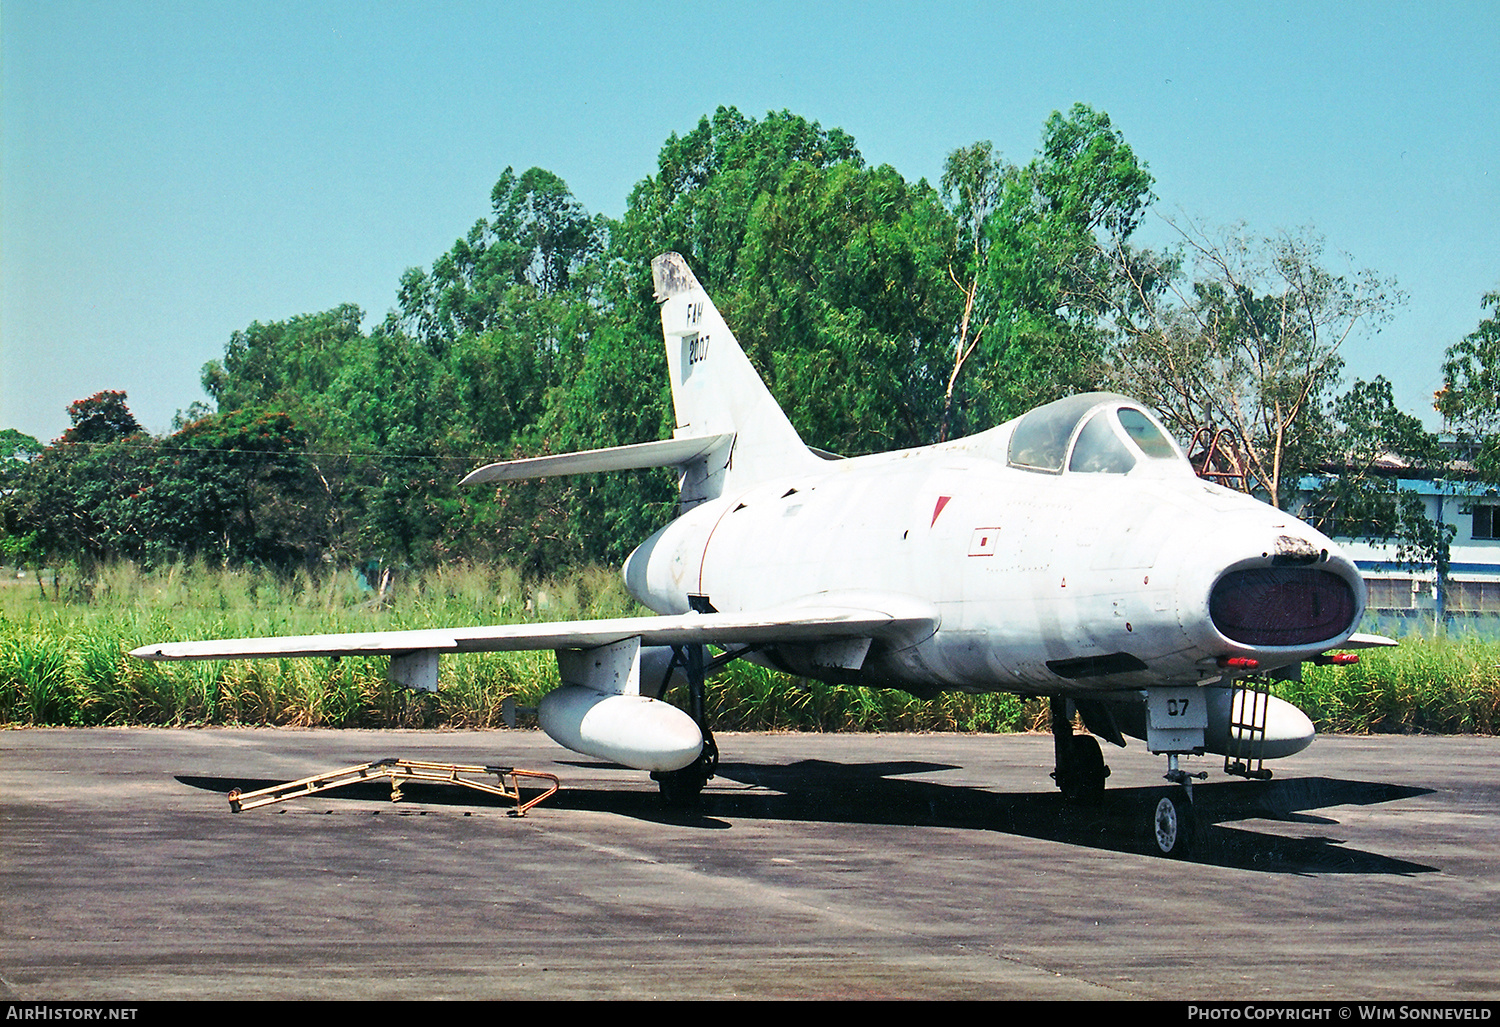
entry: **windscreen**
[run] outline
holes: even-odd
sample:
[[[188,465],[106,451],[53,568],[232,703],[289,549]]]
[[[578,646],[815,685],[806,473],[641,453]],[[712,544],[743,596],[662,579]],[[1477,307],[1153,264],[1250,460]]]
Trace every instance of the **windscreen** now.
[[[1179,451],[1156,422],[1124,396],[1107,393],[1089,393],[1070,397],[1034,409],[1018,421],[1009,441],[1008,463],[1017,468],[1052,473],[1070,472],[1128,474],[1142,459],[1184,461]]]

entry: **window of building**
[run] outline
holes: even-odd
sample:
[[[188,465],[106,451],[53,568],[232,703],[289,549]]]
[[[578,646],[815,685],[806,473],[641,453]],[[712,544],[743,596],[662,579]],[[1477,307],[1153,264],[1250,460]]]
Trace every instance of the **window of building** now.
[[[1486,613],[1500,612],[1500,582],[1490,581],[1449,581],[1446,597],[1446,607],[1451,612]]]
[[[1500,506],[1492,505],[1475,505],[1472,514],[1473,518],[1471,538],[1478,540],[1493,540],[1500,537]]]
[[[1411,578],[1380,578],[1366,579],[1367,593],[1367,608],[1377,610],[1411,609],[1413,605],[1413,584]]]

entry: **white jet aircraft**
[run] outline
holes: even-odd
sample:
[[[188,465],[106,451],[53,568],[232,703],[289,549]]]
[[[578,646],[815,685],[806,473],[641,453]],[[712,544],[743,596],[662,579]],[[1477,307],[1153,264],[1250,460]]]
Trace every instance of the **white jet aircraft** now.
[[[1058,786],[1072,800],[1099,797],[1109,773],[1095,737],[1071,732],[1074,709],[1092,733],[1121,746],[1127,733],[1168,758],[1168,787],[1151,809],[1149,833],[1164,854],[1185,853],[1194,834],[1190,776],[1177,765],[1179,754],[1226,753],[1226,770],[1265,778],[1261,762],[1299,752],[1313,740],[1313,726],[1301,711],[1245,681],[1273,673],[1290,676],[1302,662],[1351,661],[1328,650],[1393,643],[1353,633],[1365,608],[1365,587],[1354,565],[1331,540],[1288,514],[1196,476],[1181,450],[1146,409],[1122,396],[1096,392],[1062,399],[971,438],[845,460],[808,449],[778,406],[684,260],[672,252],[653,261],[677,424],[672,440],[491,464],[468,475],[465,484],[661,466],[679,469],[681,515],[637,547],[623,567],[629,592],[658,615],[607,620],[146,645],[132,655],[150,660],[389,654],[391,679],[408,688],[435,690],[440,653],[554,649],[562,682],[538,707],[540,726],[566,748],[652,772],[669,802],[691,802],[713,775],[718,756],[704,711],[704,677],[738,657],[819,680],[903,689],[922,698],[951,690],[1051,697]],[[687,682],[690,713],[661,700],[670,685]]]

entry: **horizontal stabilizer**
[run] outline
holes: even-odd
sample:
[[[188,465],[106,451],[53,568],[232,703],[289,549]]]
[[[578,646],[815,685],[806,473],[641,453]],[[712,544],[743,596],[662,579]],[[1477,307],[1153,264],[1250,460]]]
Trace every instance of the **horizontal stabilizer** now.
[[[132,651],[130,655],[147,660],[189,660],[401,655],[418,651],[463,652],[588,649],[636,637],[646,646],[695,644],[748,645],[825,642],[831,639],[870,637],[908,645],[931,635],[938,625],[938,612],[930,603],[901,596],[881,597],[878,608],[841,604],[831,596],[824,605],[815,597],[806,604],[750,613],[674,615],[435,629],[148,644]]]
[[[726,451],[735,438],[733,432],[671,439],[571,453],[499,462],[476,469],[462,480],[461,485],[471,485],[497,481],[517,480],[652,467],[681,466],[706,458],[717,450]]]

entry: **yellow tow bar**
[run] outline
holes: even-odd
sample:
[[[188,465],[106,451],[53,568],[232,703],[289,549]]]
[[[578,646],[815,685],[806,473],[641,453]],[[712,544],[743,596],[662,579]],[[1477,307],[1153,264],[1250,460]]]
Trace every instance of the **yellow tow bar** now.
[[[403,797],[401,783],[415,781],[427,783],[458,785],[505,798],[517,804],[511,815],[523,816],[532,808],[559,790],[560,782],[556,775],[511,767],[446,764],[389,757],[383,759],[337,770],[249,792],[232,789],[227,796],[232,812],[238,812],[359,782],[388,778],[391,782],[391,802],[399,802]],[[523,801],[520,789],[521,777],[541,779],[552,782],[541,793]],[[496,775],[497,784],[472,779],[473,775]]]

